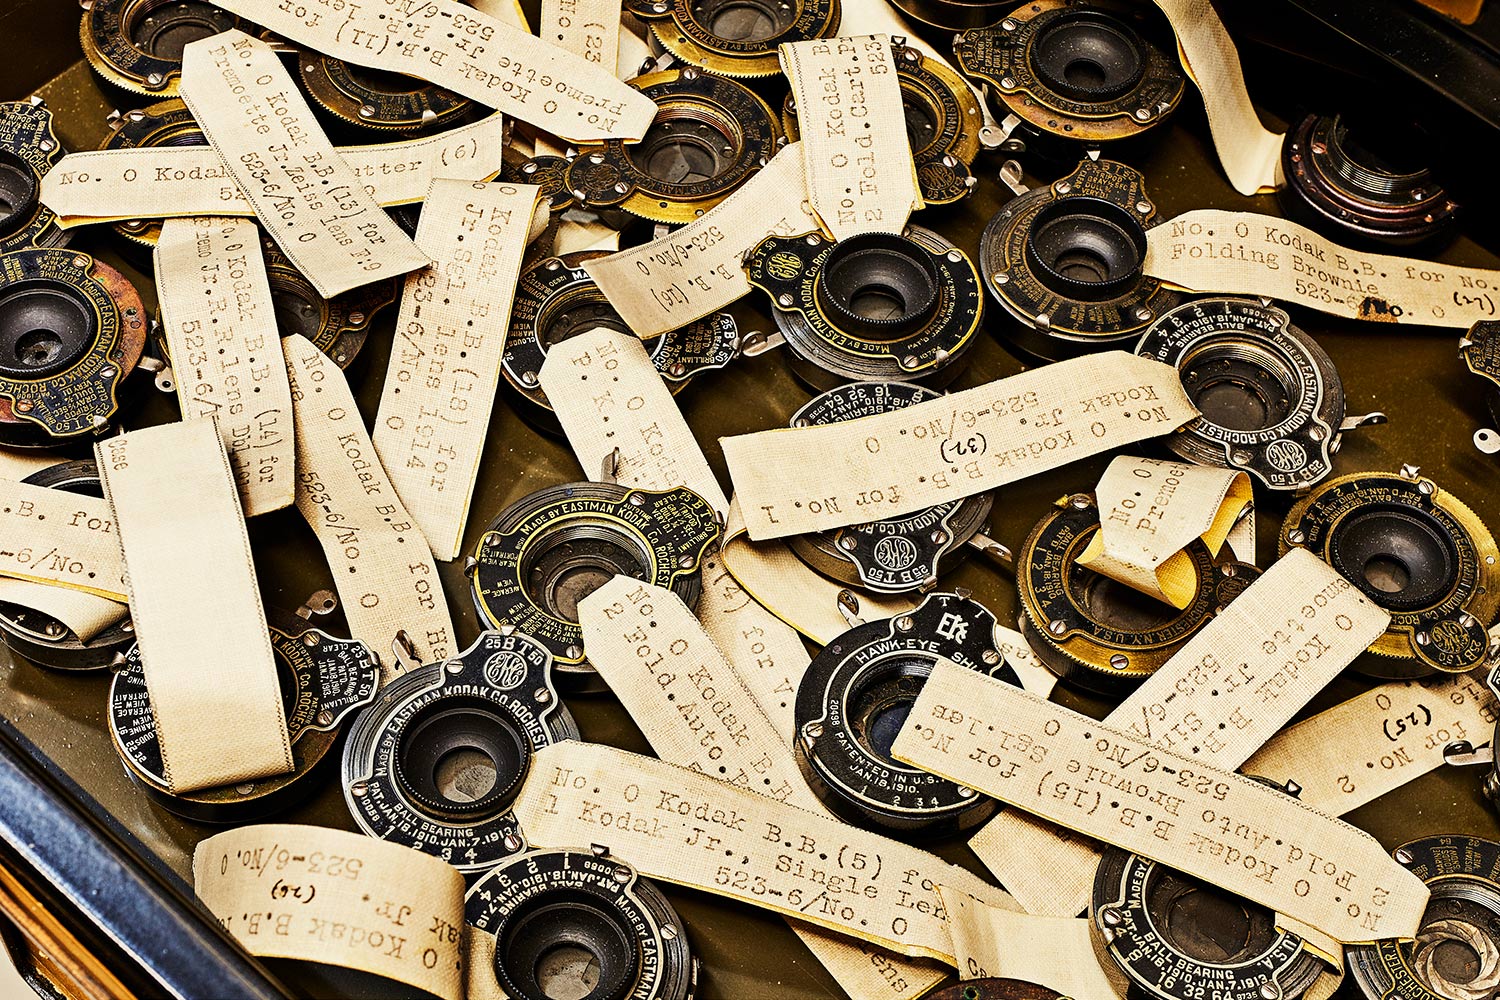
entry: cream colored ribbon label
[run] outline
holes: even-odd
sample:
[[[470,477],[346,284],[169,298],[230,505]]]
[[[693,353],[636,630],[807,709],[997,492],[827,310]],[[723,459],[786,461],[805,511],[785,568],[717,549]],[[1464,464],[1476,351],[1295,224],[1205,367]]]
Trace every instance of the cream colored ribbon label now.
[[[618,482],[659,491],[686,485],[723,514],[730,505],[675,402],[636,336],[598,328],[550,347],[539,377],[585,474],[594,477],[609,460]],[[795,687],[810,660],[795,632],[751,598],[724,569],[717,554],[709,554],[704,565],[704,589],[696,611],[702,623],[788,745],[792,739]]]
[[[780,62],[796,101],[808,197],[824,228],[838,241],[864,232],[902,232],[912,211],[923,207],[907,134],[904,106],[888,35],[860,35],[784,43],[778,49]]]
[[[1145,272],[1192,291],[1251,294],[1269,297],[1346,318],[1378,322],[1412,324],[1466,329],[1477,321],[1494,319],[1500,312],[1500,271],[1456,266],[1352,250],[1332,242],[1310,230],[1278,218],[1254,213],[1196,209],[1149,229]]]
[[[193,851],[193,878],[196,895],[236,940],[255,956],[310,961],[370,972],[448,1000],[463,1000],[463,876],[440,859],[404,846],[340,830],[312,826],[271,824],[240,827],[205,839]]]
[[[591,660],[663,760],[820,814],[825,811],[800,774],[791,750],[792,722],[781,733],[761,710],[753,693],[683,602],[670,591],[618,575],[580,604],[580,619]],[[793,921],[791,926],[846,990],[857,996],[902,995],[893,982],[929,986],[942,978],[942,971],[891,954],[881,956],[814,925]]]
[[[279,682],[235,478],[214,421],[192,419],[117,435],[96,445],[96,458],[128,571],[129,599],[169,789],[179,793],[290,772],[294,766]]]
[[[1101,525],[1076,562],[1180,609],[1188,607],[1197,592],[1197,580],[1190,556],[1183,550],[1195,539],[1201,539],[1213,554],[1220,552],[1232,528],[1252,502],[1250,477],[1242,471],[1196,466],[1176,459],[1167,461],[1121,456],[1111,462],[1096,488]]]
[[[607,458],[619,449],[616,477],[622,485],[661,490],[687,485],[721,513],[729,505],[673,398],[651,362],[639,337],[601,327],[549,347],[539,379],[586,474],[595,476]]]
[[[747,534],[739,498],[735,496],[729,511],[721,554],[724,564],[744,590],[779,618],[815,642],[825,645],[849,629],[849,623],[839,611],[839,594],[846,587],[813,571],[780,540],[754,542]],[[863,615],[869,619],[893,617],[916,606],[908,596],[896,595],[860,594],[858,598]]]
[[[1490,739],[1496,718],[1496,701],[1481,681],[1469,675],[1383,684],[1281,731],[1245,762],[1243,771],[1280,781],[1293,780],[1302,786],[1301,801],[1332,815],[1343,815],[1443,765],[1445,745],[1463,739],[1478,745]]]
[[[59,621],[85,642],[127,615],[126,590],[117,541],[100,547],[101,555],[121,567],[121,575],[109,598],[50,581],[43,583],[0,576],[0,602],[11,603],[40,612]],[[3,498],[5,481],[16,482],[65,460],[59,456],[43,452],[0,452],[0,515],[8,505]],[[96,516],[113,520],[106,501],[93,501]],[[8,549],[0,548],[0,563],[9,557],[2,555]],[[32,537],[33,526],[26,525],[27,537]],[[8,535],[0,531],[0,538]],[[31,563],[29,554],[25,561]],[[85,513],[85,525],[89,516]]]
[[[776,429],[720,439],[750,538],[757,541],[823,530],[897,516],[983,492],[1107,450],[1168,433],[1197,415],[1173,367],[1119,350],[1064,361],[891,412],[826,425]]]
[[[703,560],[703,589],[696,612],[705,631],[728,660],[772,724],[782,743],[791,748],[795,731],[795,699],[797,687],[811,660],[798,632],[751,596],[728,569],[722,554],[711,551]]]
[[[1243,196],[1274,188],[1283,137],[1264,128],[1248,95],[1237,50],[1210,0],[1155,0],[1158,7],[1164,12],[1176,34],[1181,61],[1187,74],[1197,86],[1204,103],[1216,152],[1233,187]]]
[[[255,211],[214,149],[204,147],[140,147],[128,149],[73,152],[43,178],[41,198],[66,227],[119,220],[181,216],[252,216]],[[502,116],[495,114],[465,126],[421,138],[381,144],[336,147],[336,151],[376,202],[385,207],[422,201],[435,176],[465,180],[488,180],[500,171],[504,133]]]
[[[0,578],[0,602],[18,605],[41,613],[59,621],[76,635],[79,640],[87,643],[104,630],[125,618],[130,609],[123,603],[66,587],[46,585],[17,579]]]
[[[602,250],[614,253],[619,251],[620,233],[596,222],[579,222],[563,218],[558,224],[553,234],[553,254],[560,257],[569,253],[586,250]]]
[[[537,34],[543,40],[605,70],[615,77],[621,29],[621,0],[542,0]]]
[[[496,393],[514,293],[540,188],[536,186],[437,180],[424,205],[417,234],[417,245],[435,264],[406,278],[373,438],[380,460],[438,560],[451,560],[459,554]]]
[[[558,136],[576,142],[615,138],[631,141],[642,139],[655,115],[656,105],[646,96],[617,80],[612,72],[514,26],[452,0],[382,0],[324,5],[268,4],[263,0],[226,0],[221,5],[301,45],[359,65],[424,79]]]
[[[335,363],[299,334],[284,339],[297,426],[298,509],[316,534],[330,567],[353,636],[382,654],[387,682],[397,673],[396,662],[386,655],[399,633],[405,633],[417,658],[426,664],[449,657],[456,651],[453,625],[437,570],[424,536],[402,502],[379,459],[343,373]]]
[[[1106,718],[1106,723],[1147,744],[1226,771],[1234,771],[1385,630],[1390,616],[1365,598],[1355,587],[1312,554],[1298,548],[1288,553],[1190,639],[1188,643]],[[969,841],[971,848],[1028,911],[1072,917],[1085,907],[1099,854],[1093,845],[1031,816],[1004,811]]]
[[[622,44],[630,35],[622,30],[621,0],[541,0],[537,36],[545,41],[605,70],[621,80],[637,75],[633,72],[621,74],[617,66]],[[557,141],[540,131],[535,138],[536,154],[564,155],[569,144]],[[555,253],[561,255],[564,251],[556,248]]]
[[[579,620],[591,661],[663,760],[678,763],[741,788],[813,810],[820,808],[786,749],[786,737],[776,732],[746,687],[679,596],[665,589],[625,576],[618,576],[579,603]]]
[[[114,515],[107,500],[9,480],[0,480],[0,576],[64,587],[116,601],[127,600],[124,565]]]
[[[264,43],[236,30],[189,44],[184,50],[181,95],[230,175],[251,204],[265,231],[324,297],[425,266],[426,259],[366,191],[364,185],[329,142],[278,56]],[[258,12],[271,12],[269,5],[252,4]]]
[[[895,742],[892,756],[983,792],[1043,818],[1178,869],[1261,904],[1345,943],[1415,935],[1429,893],[1421,881],[1394,861],[1372,837],[1255,780],[1200,764],[1190,757],[1159,749],[1125,732],[1041,700],[1017,688],[947,662],[940,662],[919,694],[907,724]]]
[[[1046,699],[1056,686],[1058,677],[1045,667],[1030,648],[1023,635],[1015,630],[997,624],[995,631],[996,643],[1004,655],[1007,663],[1017,675],[1024,690]]]
[[[154,255],[158,297],[180,408],[185,418],[210,417],[216,421],[231,462],[247,517],[290,506],[295,494],[295,450],[291,393],[257,226],[251,219],[220,218],[166,219]]]
[[[953,52],[950,44],[947,52],[943,52],[927,41],[902,18],[894,6],[888,3],[846,4],[841,15],[840,30],[850,35],[871,34],[883,34],[904,39],[904,44],[921,52],[924,57],[941,63],[966,83],[975,96],[981,122],[971,123],[966,127],[975,128],[997,125],[982,90],[966,78],[953,66]]]
[[[1107,1000],[1121,996],[1100,965],[1087,918],[1037,916],[992,906],[965,893],[944,886],[939,892],[947,909],[960,979],[996,977],[1015,979],[1044,986],[1080,1000]]]
[[[567,742],[542,749],[516,802],[516,815],[532,843],[550,847],[586,842],[604,845],[646,875],[739,900],[880,945],[898,953],[953,961],[945,911],[937,894],[938,885],[953,885],[1002,906],[1010,899],[966,871],[918,849],[675,765],[603,745]]]
[[[750,292],[741,257],[769,234],[792,236],[819,228],[809,204],[803,172],[803,143],[793,143],[779,151],[763,169],[718,205],[690,223],[653,242],[584,263],[584,267],[633,332],[646,340],[717,311]]]

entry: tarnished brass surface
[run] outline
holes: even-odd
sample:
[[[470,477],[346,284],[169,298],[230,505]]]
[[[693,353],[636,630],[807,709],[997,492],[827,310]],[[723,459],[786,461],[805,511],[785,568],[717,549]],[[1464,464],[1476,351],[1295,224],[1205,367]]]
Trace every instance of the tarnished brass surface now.
[[[1352,413],[1384,409],[1391,423],[1346,437],[1335,474],[1415,464],[1494,527],[1500,524],[1500,460],[1475,451],[1470,434],[1488,422],[1479,386],[1457,357],[1457,332],[1341,321],[1295,309],[1293,320],[1328,349],[1343,378]],[[186,822],[155,807],[127,778],[104,727],[107,676],[70,677],[0,656],[0,710],[184,879],[194,843],[215,831]],[[805,1000],[844,995],[778,916],[667,885],[703,965],[699,997]],[[96,149],[115,98],[106,98],[76,53],[76,6],[55,0],[23,0],[0,20],[27,40],[0,71],[0,99],[20,99],[67,62],[74,63],[40,90],[57,113],[58,129],[69,149]],[[677,398],[722,482],[728,485],[717,437],[780,426],[811,396],[790,374],[779,351],[705,374]],[[1233,192],[1216,165],[1196,97],[1189,95],[1176,119],[1123,159],[1145,172],[1163,219],[1195,207],[1278,212],[1274,196],[1245,198]],[[539,435],[502,401],[496,407],[463,548],[471,552],[485,525],[499,510],[534,489],[584,477],[564,442]],[[1444,769],[1352,814],[1350,819],[1391,847],[1426,835],[1458,832],[1500,838],[1500,823],[1482,798],[1478,769]],[[293,510],[251,520],[250,531],[266,604],[291,607],[333,581],[313,535]],[[1004,488],[997,497],[989,534],[1015,549],[1058,496],[1093,489],[1108,460],[1106,455]],[[979,231],[1011,193],[995,179],[999,161],[982,157],[974,165],[981,182],[974,196],[957,205],[921,212],[912,221],[941,232],[976,257]],[[568,699],[585,738],[648,753],[646,741],[616,701],[605,695]],[[311,996],[398,996],[395,984],[332,969],[276,963],[275,972]],[[394,311],[389,309],[377,322],[366,347],[348,371],[366,421],[373,419],[389,354]],[[1014,579],[983,560],[971,560],[943,580],[944,587],[966,586],[1004,622],[1014,624],[1018,611]],[[991,335],[1009,321],[999,309],[988,309],[972,363],[953,388],[964,388],[1022,370]],[[154,289],[105,225],[80,232],[74,245],[124,269],[154,309]],[[354,829],[332,772],[314,800],[278,819]],[[478,628],[463,565],[454,561],[441,568],[461,647],[472,641]],[[176,403],[146,386],[144,405],[127,405],[123,421],[129,428],[176,419]],[[1289,501],[1259,494],[1260,565],[1274,557],[1276,532]],[[1464,237],[1439,255],[1451,263],[1498,267],[1500,259]],[[1317,698],[1309,710],[1326,708],[1363,690],[1371,683],[1346,673]],[[758,293],[733,307],[742,331],[771,328]],[[959,836],[934,845],[944,858],[983,871]],[[1061,689],[1055,699],[1098,716],[1111,706]],[[1260,100],[1266,77],[1251,74],[1251,91]],[[1470,218],[1464,228],[1475,233],[1489,220]],[[319,626],[347,634],[337,617]],[[1167,455],[1159,444],[1146,453]]]

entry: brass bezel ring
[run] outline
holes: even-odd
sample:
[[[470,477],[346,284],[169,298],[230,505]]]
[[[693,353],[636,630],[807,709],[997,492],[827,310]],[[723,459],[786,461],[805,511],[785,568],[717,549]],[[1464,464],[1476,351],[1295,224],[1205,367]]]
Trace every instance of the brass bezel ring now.
[[[1488,631],[1500,609],[1500,550],[1488,528],[1469,507],[1409,466],[1397,473],[1379,472],[1354,473],[1326,481],[1292,505],[1279,531],[1278,548],[1283,555],[1293,547],[1305,547],[1330,564],[1373,602],[1391,613],[1391,624],[1368,648],[1377,657],[1355,661],[1351,669],[1387,680],[1419,678],[1441,672],[1463,674],[1488,662]],[[1454,563],[1440,592],[1417,604],[1401,595],[1400,579],[1410,581],[1414,570],[1397,554],[1377,548],[1355,575],[1342,546],[1352,544],[1348,531],[1360,528],[1373,515],[1394,523],[1404,521],[1445,549],[1444,557]],[[1383,581],[1392,582],[1394,589],[1377,586],[1369,568],[1378,562]]]

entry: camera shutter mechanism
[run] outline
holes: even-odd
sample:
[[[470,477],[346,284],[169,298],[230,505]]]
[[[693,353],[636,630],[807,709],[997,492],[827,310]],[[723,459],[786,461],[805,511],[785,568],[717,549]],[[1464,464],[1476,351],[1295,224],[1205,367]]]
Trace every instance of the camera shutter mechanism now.
[[[698,960],[692,953],[684,924],[659,887],[604,850],[552,850],[533,850],[509,860],[476,882],[465,896],[465,917],[475,941],[467,972],[470,997],[504,996],[516,1000],[547,1000],[560,996],[623,1000],[628,997],[650,997],[654,1000],[692,1000],[697,986]]]
[[[560,684],[573,690],[599,690],[600,680],[587,661],[578,619],[578,604],[616,574],[630,576],[672,589],[692,608],[701,592],[701,561],[721,533],[712,506],[686,487],[662,491],[632,489],[613,483],[577,483],[550,487],[525,496],[501,512],[484,533],[467,568],[479,617],[493,628],[513,627],[541,641],[555,657]]]
[[[601,327],[636,338],[583,265],[611,255],[604,251],[586,250],[538,260],[525,268],[519,279],[502,366],[505,384],[521,412],[544,429],[559,430],[558,419],[540,381],[548,351],[562,342]],[[724,367],[738,354],[739,332],[733,316],[721,311],[644,341],[652,366],[675,396],[700,373]]]
[[[86,0],[80,26],[80,36],[83,52],[92,69],[107,83],[130,93],[174,98],[180,91],[184,50],[188,44],[234,29],[254,31],[255,27],[220,4],[206,0],[177,0],[165,4],[157,0]]]
[[[938,234],[914,225],[899,233],[865,232],[834,243],[817,231],[798,236],[768,236],[747,253],[744,264],[750,284],[769,295],[777,325],[792,355],[793,373],[814,388],[828,389],[847,381],[912,381],[940,388],[959,376],[980,324],[983,302],[977,272],[967,255]]]
[[[979,259],[986,289],[1015,322],[1003,331],[1001,338],[1023,358],[1051,360],[1129,345],[1162,313],[1178,304],[1180,297],[1144,271],[1148,245],[1146,229],[1157,221],[1155,206],[1146,192],[1144,176],[1134,169],[1116,161],[1085,159],[1071,174],[1045,187],[1025,191],[1002,208],[982,233]]]
[[[1302,996],[1321,975],[1325,966],[1296,934],[1277,927],[1275,912],[1223,890],[1207,880],[1186,875],[1170,867],[1117,848],[1106,849],[1097,871],[1089,914],[1097,951],[1108,957],[1103,964],[1117,984],[1117,993],[1141,1000],[1180,1000],[1186,985],[1211,981],[1225,1000],[1263,1000],[1272,992],[1289,1000]]]
[[[797,760],[808,783],[832,812],[860,825],[910,835],[926,835],[970,828],[992,815],[995,803],[964,786],[897,762],[891,755],[891,744],[907,722],[912,704],[936,663],[946,660],[1020,687],[1020,681],[994,642],[995,615],[964,593],[933,593],[912,611],[887,620],[856,623],[813,658],[796,692]]]
[[[0,103],[0,253],[31,247],[66,246],[71,236],[59,226],[56,215],[42,200],[42,179],[67,154],[54,130],[52,113],[41,99],[35,97],[27,101]]]
[[[9,447],[48,447],[104,434],[117,416],[121,384],[140,362],[148,331],[145,313],[139,293],[119,271],[87,255],[60,248],[34,249],[0,254],[0,442]]]
[[[524,849],[525,836],[510,810],[514,796],[529,773],[535,752],[557,741],[580,738],[577,726],[552,683],[552,656],[542,644],[521,632],[485,630],[474,644],[455,657],[411,670],[385,687],[353,721],[343,753],[342,782],[345,801],[356,822],[368,835],[436,855],[464,873],[483,872]]]
[[[1145,9],[1107,2],[1076,3],[1071,0],[1039,0],[1018,8],[991,27],[962,32],[955,37],[955,54],[964,73],[981,81],[1000,114],[1020,119],[1009,131],[1002,148],[1017,152],[1028,150],[1059,156],[1077,152],[1077,144],[1092,146],[1133,138],[1160,124],[1178,107],[1187,82],[1171,52],[1155,43]]]
[[[191,791],[174,791],[168,783],[140,646],[134,644],[115,664],[108,697],[108,722],[111,739],[130,777],[157,803],[169,811],[202,823],[229,824],[255,820],[286,808],[314,792],[313,777],[333,749],[344,719],[375,699],[380,673],[377,659],[362,642],[330,636],[300,616],[268,608],[269,634],[294,767],[287,773]],[[305,605],[302,614],[327,613],[335,604],[331,594],[320,592]]]
[[[778,47],[783,44],[818,38],[827,38],[839,33],[842,0],[637,0],[625,0],[624,9],[650,25],[654,41],[675,58],[719,75],[731,77],[768,77],[778,72]]]
[[[1373,655],[1354,664],[1360,672],[1386,679],[1418,678],[1441,672],[1467,673],[1487,661],[1490,641],[1487,633],[1500,606],[1495,573],[1500,554],[1492,535],[1471,509],[1409,465],[1397,473],[1359,473],[1329,480],[1298,501],[1284,520],[1278,544],[1282,554],[1298,546],[1317,554],[1391,616],[1390,627],[1369,646]]]
[[[1378,126],[1353,126],[1342,116],[1312,115],[1305,116],[1286,136],[1278,164],[1277,191],[1280,203],[1287,216],[1355,241],[1396,246],[1418,245],[1451,231],[1460,208],[1429,169],[1410,151],[1422,149],[1420,137],[1383,120]]]
[[[303,88],[318,105],[342,122],[376,131],[412,131],[438,128],[457,121],[477,110],[472,100],[417,78],[348,62],[316,52],[303,51],[297,56],[299,78]]]
[[[724,200],[770,161],[785,141],[778,118],[759,96],[743,84],[689,67],[652,73],[632,79],[629,84],[650,99],[657,112],[648,131],[638,143],[611,139],[600,145],[582,145],[566,164],[563,188],[581,206],[596,210],[618,207],[633,215],[660,223],[681,224],[697,219]]]
[[[1264,300],[1201,297],[1171,310],[1155,321],[1136,344],[1136,354],[1177,366],[1184,388],[1202,415],[1166,440],[1169,448],[1190,461],[1245,470],[1271,490],[1292,491],[1315,485],[1329,475],[1344,432],[1386,422],[1382,412],[1347,418],[1344,388],[1332,361],[1319,345],[1292,322],[1286,312]]]
[[[1413,941],[1388,938],[1350,948],[1345,955],[1350,979],[1365,1000],[1478,1000],[1493,993],[1500,980],[1500,887],[1495,876],[1500,867],[1500,843],[1468,835],[1431,836],[1408,843],[1393,851],[1394,859],[1429,885],[1433,898]]]

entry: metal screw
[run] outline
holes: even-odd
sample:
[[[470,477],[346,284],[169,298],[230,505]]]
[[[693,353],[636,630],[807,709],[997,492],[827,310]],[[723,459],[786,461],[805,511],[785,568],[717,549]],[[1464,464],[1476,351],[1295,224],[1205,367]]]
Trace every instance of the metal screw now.
[[[914,627],[914,619],[908,615],[897,617],[895,624],[898,631],[905,632],[911,631]]]
[[[357,325],[365,323],[367,316],[361,311],[354,311],[349,314],[348,318],[350,322]]]
[[[538,688],[533,693],[533,698],[536,703],[542,705],[548,704],[551,700],[551,694],[549,690],[545,688]]]
[[[320,641],[315,631],[309,631],[303,635],[302,640],[304,644],[309,647],[316,647]]]
[[[1001,660],[1001,655],[998,651],[991,649],[986,649],[981,655],[981,659],[988,665],[993,666],[999,664]]]
[[[1058,619],[1054,619],[1049,622],[1047,627],[1049,632],[1055,635],[1062,635],[1067,629],[1066,623]]]
[[[789,308],[794,304],[794,297],[788,293],[784,293],[778,296],[777,301],[778,305]]]
[[[857,540],[854,536],[846,534],[840,537],[838,543],[841,548],[847,551],[853,551],[857,548],[858,544]]]
[[[583,650],[581,646],[574,644],[568,646],[565,651],[566,656],[571,659],[580,659],[583,654]]]
[[[959,798],[970,799],[974,797],[976,793],[974,789],[966,786],[959,786],[958,791]]]
[[[317,721],[320,726],[329,726],[333,724],[334,720],[334,715],[330,710],[324,709],[317,714]]]
[[[1294,528],[1288,531],[1287,536],[1287,541],[1293,545],[1302,545],[1306,540],[1306,535],[1302,530]]]
[[[1414,863],[1416,859],[1409,849],[1405,847],[1400,847],[1394,853],[1394,857],[1397,862],[1403,865],[1410,865]]]
[[[1129,664],[1128,657],[1122,654],[1117,653],[1112,655],[1109,662],[1112,668],[1119,670],[1125,669]]]

